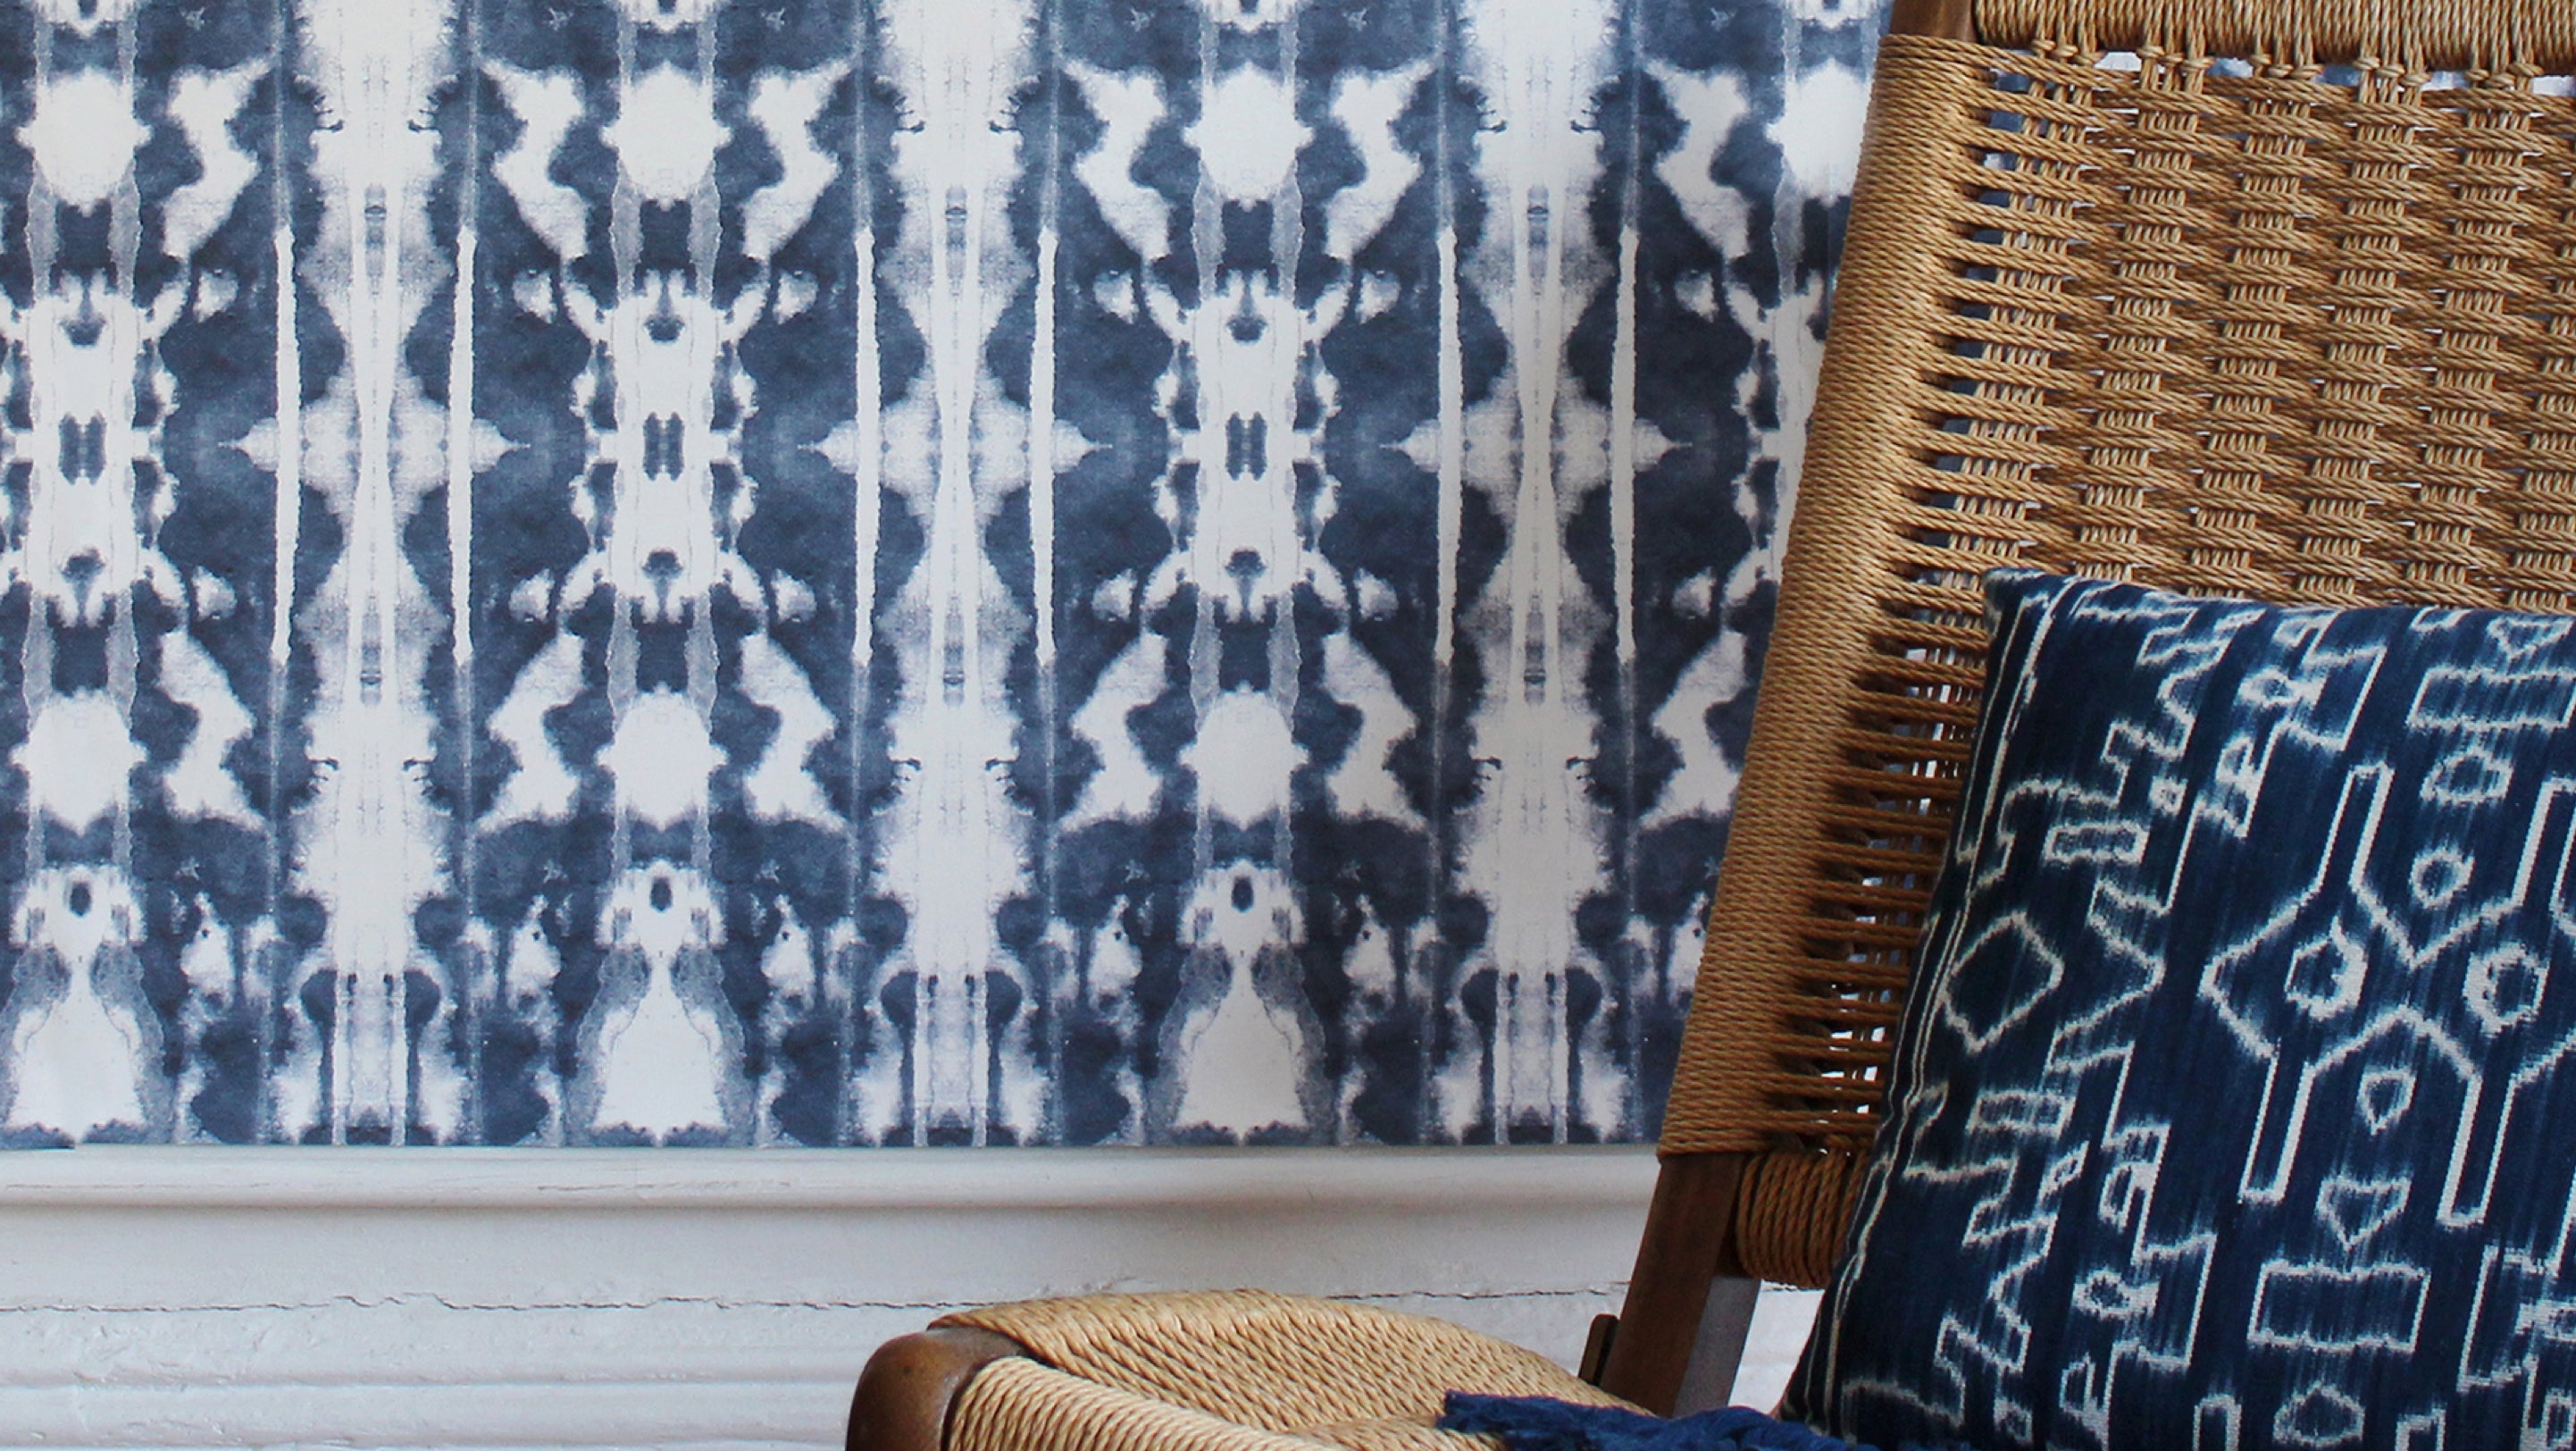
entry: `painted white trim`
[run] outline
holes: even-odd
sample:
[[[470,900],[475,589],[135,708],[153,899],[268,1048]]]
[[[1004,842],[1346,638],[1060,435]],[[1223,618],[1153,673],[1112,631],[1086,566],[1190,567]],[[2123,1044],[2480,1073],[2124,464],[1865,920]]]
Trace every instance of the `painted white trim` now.
[[[873,1347],[954,1307],[1036,1295],[1248,1284],[1436,1314],[1570,1360],[1592,1315],[1617,1308],[1655,1175],[1649,1150],[1106,1150],[600,1151],[174,1148],[0,1153],[0,1447],[185,1446],[814,1448],[837,1446],[851,1381]]]
[[[1432,1210],[1456,1204],[1627,1207],[1651,1194],[1656,1166],[1651,1149],[1625,1147],[1413,1149],[877,1149],[851,1150],[96,1147],[0,1154],[0,1208],[97,1206],[333,1209],[651,1209],[655,1208],[1085,1210],[1156,1207]]]

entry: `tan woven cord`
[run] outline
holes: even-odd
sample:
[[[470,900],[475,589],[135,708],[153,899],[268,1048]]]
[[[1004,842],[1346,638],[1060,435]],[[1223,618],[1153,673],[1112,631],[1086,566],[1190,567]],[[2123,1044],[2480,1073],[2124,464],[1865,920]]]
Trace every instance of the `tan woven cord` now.
[[[1662,1144],[1665,1153],[1757,1153],[1738,1203],[1747,1268],[1770,1278],[1816,1284],[1840,1237],[1842,1205],[1819,1154],[1854,1163],[1875,1129],[1889,1045],[1977,711],[1985,637],[1978,579],[2002,562],[2280,601],[2429,603],[2563,611],[2576,606],[2576,106],[2523,55],[2576,66],[2576,5],[2434,3],[2290,6],[2277,0],[2108,0],[2070,8],[1984,0],[1985,33],[2177,38],[2110,61],[2067,42],[2018,51],[1910,35],[1884,42],[1763,691]],[[2478,70],[2448,78],[2395,68],[2333,73],[2314,63],[2217,66],[2187,44],[2275,27],[2287,56],[2464,45],[2485,24]]]
[[[1321,1300],[1252,1290],[1142,1295],[1110,1295],[1022,1302],[953,1314],[938,1324],[974,1326],[1012,1337],[1048,1365],[1117,1395],[1273,1435],[1298,1435],[1373,1448],[1415,1444],[1405,1426],[1428,1430],[1447,1391],[1548,1396],[1602,1405],[1627,1404],[1581,1381],[1539,1355],[1443,1321]],[[1127,1406],[1121,1416],[1148,1414]]]
[[[2101,50],[2133,50],[2148,44],[2175,50],[2194,45],[2201,54],[2347,62],[2366,57],[2454,70],[2494,64],[2507,51],[2547,71],[2576,66],[2576,8],[2563,0],[2388,0],[2366,5],[2344,0],[1976,0],[1978,35],[1989,44],[2023,46],[2053,38],[2084,39]]]
[[[1760,1155],[1753,1162],[1739,1196],[1740,1213],[1735,1228],[1737,1255],[1749,1265],[1759,1265],[1761,1277],[1780,1283],[1815,1286],[1826,1281],[1839,1252],[1841,1235],[1819,1233],[1820,1225],[1838,1230],[1851,1219],[1865,1157],[1848,1153],[1815,1153],[1791,1151]]]
[[[970,1381],[954,1409],[947,1445],[951,1451],[1337,1451],[1495,1451],[1488,1439],[1438,1432],[1422,1424],[1407,1429],[1410,1440],[1341,1441],[1321,1435],[1296,1435],[1239,1425],[1198,1411],[1105,1386],[1024,1358],[997,1361]]]

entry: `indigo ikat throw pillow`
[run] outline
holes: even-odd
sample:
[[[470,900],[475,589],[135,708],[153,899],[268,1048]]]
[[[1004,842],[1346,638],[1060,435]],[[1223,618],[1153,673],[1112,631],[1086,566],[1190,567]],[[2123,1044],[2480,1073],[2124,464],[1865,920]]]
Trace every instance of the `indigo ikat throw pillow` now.
[[[1783,1412],[1852,1441],[2199,1451],[2348,1447],[2432,1451],[2576,1445],[2576,1259],[2570,1256],[2571,1177],[2576,1175],[2576,729],[2576,620],[2442,609],[2314,610],[2184,598],[2137,587],[2010,571],[1991,577],[1988,703],[1899,1043],[1890,1110],[1847,1247]]]

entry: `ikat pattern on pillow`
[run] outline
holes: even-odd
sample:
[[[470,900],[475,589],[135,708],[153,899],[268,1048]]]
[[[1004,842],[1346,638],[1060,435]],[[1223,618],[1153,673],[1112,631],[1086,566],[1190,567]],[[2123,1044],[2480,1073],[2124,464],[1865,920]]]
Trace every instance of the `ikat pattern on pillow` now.
[[[1989,581],[1994,641],[1985,718],[1901,1038],[1890,1113],[1852,1233],[1785,1410],[1850,1440],[2203,1451],[2345,1447],[2424,1451],[2576,1445],[2576,1280],[2568,1256],[2576,1133],[2576,905],[2569,872],[2576,797],[2576,620],[2442,609],[2292,610],[2015,572]]]

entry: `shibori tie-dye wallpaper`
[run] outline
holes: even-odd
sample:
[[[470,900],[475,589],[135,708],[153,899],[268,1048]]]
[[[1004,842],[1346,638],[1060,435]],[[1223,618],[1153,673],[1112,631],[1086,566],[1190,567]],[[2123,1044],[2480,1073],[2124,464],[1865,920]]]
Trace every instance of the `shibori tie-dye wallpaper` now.
[[[0,0],[0,430],[7,594],[0,604],[0,1132],[9,1142],[628,1143],[1559,1142],[1650,1138],[1688,995],[1757,672],[1879,14],[1864,0]]]

